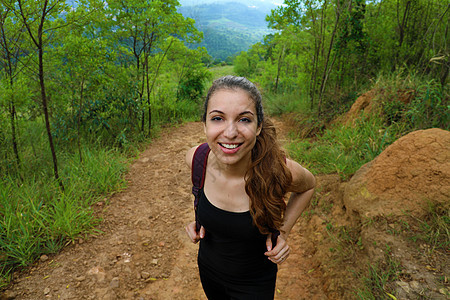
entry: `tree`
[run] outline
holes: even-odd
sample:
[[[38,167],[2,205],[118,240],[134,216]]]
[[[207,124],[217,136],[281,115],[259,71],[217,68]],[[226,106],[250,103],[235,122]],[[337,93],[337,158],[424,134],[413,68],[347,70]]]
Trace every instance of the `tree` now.
[[[0,2],[0,47],[1,51],[0,64],[2,70],[5,78],[4,82],[7,87],[4,92],[4,96],[8,95],[7,99],[10,118],[11,133],[13,152],[15,156],[17,168],[20,168],[20,160],[16,129],[16,121],[17,117],[16,110],[15,84],[20,70],[18,63],[18,59],[24,52],[24,50],[21,24],[12,20],[11,4],[7,2],[6,6],[3,2]]]
[[[176,8],[179,4],[177,0],[162,1],[158,0],[148,0],[144,1],[134,0],[126,0],[124,1],[112,0],[109,3],[110,14],[116,17],[111,27],[115,29],[115,34],[119,41],[124,41],[125,49],[124,55],[132,55],[133,59],[134,77],[138,85],[137,90],[142,109],[141,118],[141,130],[144,131],[145,117],[145,107],[148,111],[148,133],[150,133],[152,122],[151,118],[152,114],[151,103],[150,99],[155,82],[158,76],[160,68],[163,58],[153,64],[156,68],[151,69],[152,61],[155,57],[157,53],[168,53],[172,44],[169,39],[169,44],[165,43],[169,36],[180,39],[184,39],[188,42],[194,40],[198,41],[199,35],[194,26],[194,21],[191,19],[186,19],[180,14],[176,12]],[[152,79],[149,78],[153,75]]]
[[[41,97],[41,101],[49,145],[52,157],[54,175],[60,186],[64,191],[64,186],[59,176],[57,158],[50,125],[48,106],[48,98],[46,88],[46,75],[44,69],[44,54],[45,46],[50,43],[50,33],[62,26],[64,22],[59,17],[63,11],[68,11],[68,7],[63,0],[54,0],[30,1],[16,0],[18,2],[2,3],[14,13],[16,17],[23,25],[37,54],[38,76]]]

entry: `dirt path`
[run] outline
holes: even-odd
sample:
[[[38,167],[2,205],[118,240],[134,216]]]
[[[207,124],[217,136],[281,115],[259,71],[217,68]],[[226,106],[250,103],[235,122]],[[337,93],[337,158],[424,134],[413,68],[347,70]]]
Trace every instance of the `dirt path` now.
[[[187,149],[204,141],[202,123],[189,123],[179,127],[165,130],[133,164],[127,177],[129,183],[127,189],[111,197],[108,205],[97,205],[104,209],[100,229],[103,233],[65,248],[60,254],[42,260],[25,272],[17,276],[9,292],[16,299],[192,299],[205,299],[199,279],[196,262],[197,245],[191,244],[184,231],[184,226],[193,219],[192,198],[190,191],[190,173],[184,162],[184,156]],[[327,299],[322,289],[320,275],[310,259],[314,246],[299,234],[301,230],[296,224],[290,236],[291,256],[279,269],[277,285],[276,299]]]

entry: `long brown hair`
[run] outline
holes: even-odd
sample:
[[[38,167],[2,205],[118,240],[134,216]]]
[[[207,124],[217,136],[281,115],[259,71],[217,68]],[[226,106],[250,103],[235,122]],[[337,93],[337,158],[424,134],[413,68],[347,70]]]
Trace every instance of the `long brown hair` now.
[[[250,199],[250,212],[254,222],[262,234],[267,234],[272,230],[281,228],[286,207],[284,197],[292,181],[292,176],[286,164],[286,157],[284,152],[279,145],[277,139],[276,130],[272,122],[268,119],[264,117],[264,113],[262,105],[262,97],[256,86],[246,78],[228,75],[214,81],[208,92],[204,106],[203,122],[206,122],[206,116],[209,100],[215,92],[225,89],[229,89],[233,90],[240,89],[246,92],[254,102],[256,110],[258,127],[261,126],[261,131],[256,139],[256,143],[252,151],[251,160],[251,164],[245,175],[245,189]]]

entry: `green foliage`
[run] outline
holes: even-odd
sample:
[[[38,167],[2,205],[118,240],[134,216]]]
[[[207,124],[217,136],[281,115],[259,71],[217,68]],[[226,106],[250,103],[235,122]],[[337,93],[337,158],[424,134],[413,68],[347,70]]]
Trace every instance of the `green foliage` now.
[[[213,80],[227,75],[236,75],[234,72],[234,66],[216,66],[218,67],[213,67],[209,69],[212,75],[212,78]]]
[[[271,12],[267,19],[270,28],[277,30],[275,34],[267,35],[263,44],[256,44],[247,51],[247,55],[241,54],[235,60],[238,70],[242,74],[249,74],[267,90],[276,90],[280,92],[299,91],[303,94],[308,95],[311,107],[317,107],[319,115],[327,111],[327,106],[336,107],[340,99],[368,85],[381,72],[391,72],[404,68],[411,70],[444,88],[448,79],[449,66],[446,34],[449,10],[447,3],[438,0],[398,1],[391,0],[379,1],[346,0],[340,1],[321,1],[289,0]],[[250,67],[250,53],[261,46],[263,55],[256,68]]]
[[[416,74],[407,73],[403,70],[399,70],[386,76],[382,74],[378,76],[375,86],[383,94],[382,111],[388,125],[399,124],[405,128],[405,131],[412,131],[422,129],[435,128],[450,129],[450,107],[448,101],[448,86],[442,86],[435,80],[428,80]]]
[[[198,69],[196,70],[190,70],[186,75],[181,81],[179,85],[179,88],[177,96],[178,99],[182,99],[194,101],[201,99],[202,94],[205,89],[205,84],[208,80],[211,74],[207,70],[203,69]]]
[[[309,112],[308,101],[305,97],[296,93],[289,93],[277,94],[268,92],[264,94],[264,107],[268,114],[273,116],[277,116],[294,112]]]

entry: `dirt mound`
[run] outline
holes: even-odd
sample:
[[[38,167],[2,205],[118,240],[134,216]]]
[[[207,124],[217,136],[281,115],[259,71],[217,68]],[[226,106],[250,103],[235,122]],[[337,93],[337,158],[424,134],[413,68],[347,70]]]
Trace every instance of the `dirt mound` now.
[[[369,299],[371,295],[378,299],[388,299],[387,291],[399,299],[449,299],[448,278],[450,267],[448,250],[440,248],[435,241],[427,240],[423,233],[423,220],[430,224],[427,213],[428,202],[441,207],[441,212],[448,211],[450,191],[450,132],[438,129],[414,132],[398,140],[390,146],[373,161],[363,166],[349,182],[341,182],[338,175],[318,176],[318,184],[315,197],[305,218],[300,221],[306,238],[314,247],[311,253],[313,266],[322,273],[322,283],[329,299]],[[369,282],[374,287],[378,283],[378,288],[371,289],[364,282]],[[383,278],[390,283],[381,283],[379,278]]]
[[[370,90],[358,97],[350,109],[346,114],[340,116],[334,121],[331,123],[336,123],[348,125],[352,124],[360,117],[362,113],[371,114],[379,110],[377,110],[382,103],[386,101],[398,101],[404,104],[408,104],[414,99],[415,95],[414,90],[408,89],[400,89],[396,91],[392,92],[388,92],[382,89],[375,88]],[[382,101],[378,101],[378,99],[382,99]]]
[[[374,268],[378,268],[378,272],[391,272],[398,279],[386,289],[394,292],[399,299],[448,299],[448,282],[439,278],[447,278],[450,269],[448,251],[440,249],[437,240],[430,241],[421,234],[425,222],[436,216],[430,210],[430,206],[448,215],[450,194],[450,132],[438,128],[413,132],[401,138],[391,145],[375,159],[362,167],[345,186],[343,198],[343,208],[351,225],[346,228],[346,232],[356,232],[359,237],[358,242],[362,249],[357,254],[357,261],[367,261]],[[354,266],[363,273],[365,269],[361,266]]]
[[[429,204],[449,207],[450,191],[450,132],[439,129],[431,129],[413,132],[401,138],[391,145],[374,160],[363,166],[352,178],[345,190],[344,201],[347,210],[353,214],[366,217],[386,216],[401,217],[406,213],[418,218],[422,218],[426,214]]]
[[[373,99],[380,93],[374,89],[373,89],[358,97],[354,104],[353,104],[351,108],[344,116],[344,123],[347,124],[353,122],[362,111],[369,113],[373,111],[375,105]]]

